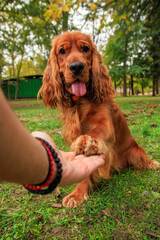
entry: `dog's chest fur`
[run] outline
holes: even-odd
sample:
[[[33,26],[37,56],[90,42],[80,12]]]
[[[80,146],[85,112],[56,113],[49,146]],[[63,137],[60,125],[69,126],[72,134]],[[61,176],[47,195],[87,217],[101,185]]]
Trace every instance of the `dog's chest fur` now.
[[[65,141],[70,145],[75,139],[81,135],[89,134],[89,132],[95,128],[96,128],[97,124],[97,122],[100,124],[104,122],[108,116],[111,116],[110,111],[110,106],[107,104],[95,104],[91,103],[88,99],[83,98],[82,99],[78,101],[76,105],[71,108],[67,109],[61,109],[61,117],[64,123],[63,128],[63,136]]]

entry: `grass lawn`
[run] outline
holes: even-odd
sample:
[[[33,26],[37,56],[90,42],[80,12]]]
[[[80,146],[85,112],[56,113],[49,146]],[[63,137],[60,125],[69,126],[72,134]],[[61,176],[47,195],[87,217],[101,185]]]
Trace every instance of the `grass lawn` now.
[[[61,188],[60,196],[56,196],[55,192],[46,196],[38,196],[28,193],[21,185],[9,184],[0,184],[0,197],[1,201],[0,208],[0,239],[96,239],[160,239],[160,171],[133,171],[129,170],[125,172],[113,173],[110,180],[102,180],[100,184],[96,185],[95,191],[90,196],[89,200],[79,207],[75,209],[68,209],[61,207],[55,207],[57,203],[61,203],[63,197],[70,193],[75,186]],[[160,97],[130,97],[124,98],[120,97],[115,100],[121,108],[127,119],[131,133],[136,140],[146,151],[150,159],[160,161]],[[61,123],[58,121],[57,110],[47,110],[42,103],[35,100],[28,100],[26,101],[11,101],[10,103],[16,114],[21,121],[27,128],[30,131],[38,130],[45,131],[52,136],[58,147],[66,151],[68,148],[64,143],[61,134]]]

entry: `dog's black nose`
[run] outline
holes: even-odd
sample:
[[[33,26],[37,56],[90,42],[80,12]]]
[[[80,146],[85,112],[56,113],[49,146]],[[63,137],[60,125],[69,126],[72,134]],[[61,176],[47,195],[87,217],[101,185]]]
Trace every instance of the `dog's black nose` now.
[[[69,65],[69,69],[71,70],[73,74],[78,75],[81,73],[82,73],[82,72],[84,68],[84,64],[81,62],[74,62]]]

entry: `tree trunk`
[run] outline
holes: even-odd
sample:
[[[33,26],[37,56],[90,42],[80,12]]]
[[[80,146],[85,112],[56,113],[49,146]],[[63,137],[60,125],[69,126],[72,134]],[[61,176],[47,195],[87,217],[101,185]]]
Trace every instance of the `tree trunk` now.
[[[156,88],[156,78],[153,74],[153,85],[152,92],[152,96],[156,96],[156,90],[155,92]]]
[[[125,42],[124,55],[123,70],[123,96],[126,97],[127,95],[127,90],[126,79],[126,75],[127,63],[126,65],[127,59],[127,52],[128,48],[127,50],[128,44],[127,38],[126,37]]]
[[[16,83],[16,88],[15,95],[15,99],[17,99],[18,92],[19,82],[19,77],[22,65],[23,60],[24,52],[22,52],[21,60],[19,66],[17,70]]]
[[[19,80],[20,79],[16,78],[16,84],[15,97],[15,101],[17,99],[18,91]]]
[[[15,68],[15,61],[16,57],[15,57],[13,52],[11,52],[12,66],[12,77],[15,77],[16,73]]]
[[[69,13],[67,12],[63,12],[63,21],[62,19],[63,23],[62,22],[63,26],[62,24],[63,31],[67,31],[68,29],[68,21]]]
[[[131,75],[131,90],[133,96],[134,94],[134,88],[133,75]]]
[[[142,86],[141,84],[142,88],[142,93],[144,96],[144,90],[143,79],[142,81]]]
[[[160,79],[159,76],[156,80],[156,94],[159,94],[159,83]]]
[[[9,87],[10,85],[8,80],[7,84],[8,90],[7,88],[8,92],[8,99],[10,99],[10,88]]]
[[[127,96],[127,92],[126,79],[126,71],[125,73],[126,69],[126,62],[124,62],[123,71],[124,69],[123,78],[123,96],[126,97]]]

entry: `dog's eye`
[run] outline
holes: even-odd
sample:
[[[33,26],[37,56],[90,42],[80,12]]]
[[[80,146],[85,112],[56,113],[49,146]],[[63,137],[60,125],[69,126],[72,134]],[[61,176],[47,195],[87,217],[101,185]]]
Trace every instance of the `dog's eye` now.
[[[63,55],[67,53],[66,52],[64,48],[61,48],[59,52],[62,56]]]
[[[85,53],[89,51],[89,48],[86,46],[83,47],[83,52],[85,52]]]

